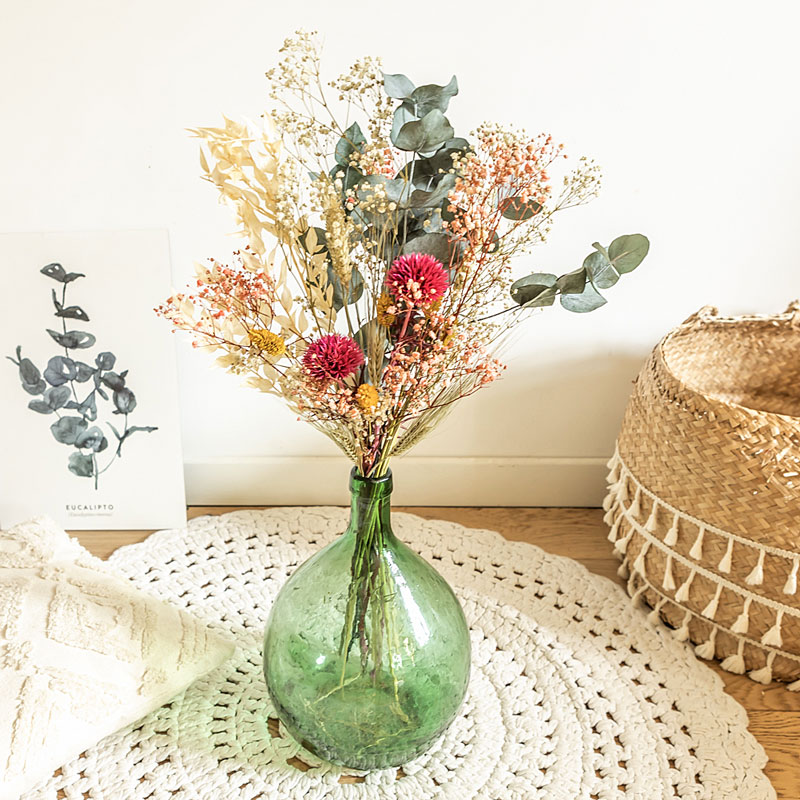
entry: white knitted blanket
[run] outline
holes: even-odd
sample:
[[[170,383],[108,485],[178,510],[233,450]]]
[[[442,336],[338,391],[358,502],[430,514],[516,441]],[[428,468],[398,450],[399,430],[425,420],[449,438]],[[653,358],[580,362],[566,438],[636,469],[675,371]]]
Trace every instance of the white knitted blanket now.
[[[472,632],[473,676],[463,712],[434,749],[404,768],[361,775],[319,761],[293,741],[274,720],[261,669],[261,637],[271,601],[292,569],[345,529],[348,511],[336,508],[288,508],[245,512],[194,519],[185,530],[163,531],[115,553],[110,562],[139,586],[185,609],[238,638],[238,654],[158,711],[91,748],[24,799],[144,800],[179,799],[424,800],[428,798],[460,800],[583,800],[619,798],[650,800],[668,798],[768,800],[777,796],[762,771],[766,754],[747,730],[747,713],[725,693],[717,675],[697,660],[689,648],[649,622],[617,586],[570,560],[489,532],[396,513],[394,531],[441,571],[461,597]]]

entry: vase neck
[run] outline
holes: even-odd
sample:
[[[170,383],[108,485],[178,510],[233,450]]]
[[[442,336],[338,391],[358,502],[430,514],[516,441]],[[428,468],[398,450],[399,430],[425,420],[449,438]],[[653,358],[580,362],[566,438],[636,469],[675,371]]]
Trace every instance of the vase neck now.
[[[382,546],[394,537],[391,527],[390,510],[391,505],[392,477],[390,472],[379,478],[366,478],[358,474],[354,467],[350,476],[351,512],[350,521],[346,535],[351,535],[366,544]]]

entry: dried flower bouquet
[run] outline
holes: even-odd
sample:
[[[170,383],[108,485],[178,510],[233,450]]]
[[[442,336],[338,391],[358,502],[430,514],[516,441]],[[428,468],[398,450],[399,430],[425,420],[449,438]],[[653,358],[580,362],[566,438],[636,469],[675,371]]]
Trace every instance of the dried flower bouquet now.
[[[325,85],[321,76],[319,46],[315,35],[301,32],[284,43],[281,63],[267,74],[276,106],[262,128],[226,120],[223,127],[194,129],[205,145],[200,158],[205,175],[235,212],[247,243],[229,265],[213,261],[198,268],[195,289],[173,295],[157,310],[177,327],[191,331],[197,346],[223,351],[217,362],[260,390],[281,396],[297,414],[331,438],[354,463],[357,475],[375,484],[352,483],[354,544],[348,563],[336,650],[303,664],[284,655],[272,661],[287,665],[292,677],[265,674],[281,718],[297,736],[337,763],[366,767],[399,763],[415,754],[453,718],[467,685],[463,676],[446,681],[440,665],[435,668],[452,695],[442,694],[442,719],[427,732],[420,721],[436,704],[402,670],[416,663],[420,686],[425,656],[412,645],[414,632],[398,633],[405,612],[394,561],[385,561],[395,545],[388,523],[386,477],[390,460],[422,440],[457,402],[493,382],[504,368],[494,355],[499,342],[530,310],[554,304],[556,296],[568,311],[588,312],[606,303],[600,293],[641,263],[650,245],[642,234],[622,236],[605,248],[597,244],[580,267],[563,275],[536,272],[514,281],[511,261],[544,241],[556,213],[589,201],[599,189],[599,171],[587,158],[554,184],[565,155],[553,138],[485,122],[468,139],[457,137],[445,114],[458,89],[455,76],[445,85],[415,85],[404,75],[383,73],[378,59],[359,59],[349,72]],[[283,623],[295,613],[304,625],[334,609],[319,609],[316,586],[302,594],[299,576],[290,602],[275,601]],[[452,640],[466,641],[467,655],[452,653],[452,664],[468,664],[468,637],[460,610]],[[371,710],[359,716],[354,710],[370,696]],[[268,636],[264,651],[286,653]],[[299,640],[318,642],[317,634],[306,630]],[[375,698],[387,696],[385,719]],[[458,604],[448,588],[441,602]],[[280,697],[285,686],[294,686],[292,698]],[[310,596],[309,607],[296,608],[300,598]]]
[[[649,244],[640,233],[619,237],[607,249],[597,244],[580,268],[561,276],[537,272],[513,282],[511,260],[544,241],[556,213],[594,198],[601,182],[594,163],[582,158],[555,192],[551,174],[566,156],[551,137],[485,123],[468,139],[457,137],[444,114],[458,90],[455,76],[445,86],[415,85],[404,75],[382,73],[379,59],[361,58],[347,73],[325,85],[321,73],[318,37],[301,31],[284,43],[280,64],[267,73],[276,105],[262,129],[225,119],[224,127],[193,130],[207,145],[200,159],[206,177],[235,212],[247,243],[230,265],[212,262],[198,268],[195,291],[174,295],[158,310],[176,326],[193,332],[195,345],[223,351],[217,362],[263,391],[281,396],[299,415],[334,440],[365,477],[384,475],[391,457],[408,451],[439,423],[454,403],[494,381],[505,367],[492,354],[499,339],[531,309],[553,304],[557,295],[566,309],[584,313],[605,303],[598,290],[609,287],[643,260]]]

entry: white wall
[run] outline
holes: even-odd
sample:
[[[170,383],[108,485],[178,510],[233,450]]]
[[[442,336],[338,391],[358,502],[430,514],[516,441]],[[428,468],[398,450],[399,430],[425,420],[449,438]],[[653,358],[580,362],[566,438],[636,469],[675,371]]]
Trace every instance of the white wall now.
[[[328,1],[90,0],[3,2],[0,25],[0,229],[7,231],[167,228],[171,234],[174,285],[182,285],[196,260],[230,253],[232,220],[198,176],[197,145],[183,129],[216,123],[222,114],[257,117],[266,102],[265,72],[284,36],[300,26],[324,32],[331,75],[362,53],[381,54],[388,72],[406,72],[416,82],[444,82],[456,72],[461,88],[449,115],[459,132],[488,118],[552,132],[574,155],[589,154],[602,164],[606,178],[601,199],[561,218],[547,247],[517,269],[561,271],[577,267],[593,240],[641,230],[652,239],[651,254],[641,269],[610,291],[608,306],[582,318],[554,308],[531,320],[509,355],[507,378],[462,404],[443,427],[395,469],[402,502],[489,504],[593,504],[602,496],[602,463],[611,450],[631,381],[646,354],[662,333],[707,302],[731,312],[778,310],[800,293],[798,282],[800,155],[797,28],[800,16],[796,2],[645,2],[634,0],[564,0],[481,3],[336,3]],[[189,499],[193,502],[334,502],[343,500],[347,465],[327,441],[294,419],[276,400],[243,388],[187,346],[180,347],[179,364]],[[14,276],[2,276],[5,292]]]

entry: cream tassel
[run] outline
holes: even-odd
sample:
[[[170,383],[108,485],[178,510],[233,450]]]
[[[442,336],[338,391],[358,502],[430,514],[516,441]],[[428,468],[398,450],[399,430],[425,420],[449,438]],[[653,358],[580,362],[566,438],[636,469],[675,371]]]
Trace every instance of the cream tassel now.
[[[717,612],[721,593],[723,586],[722,584],[717,584],[717,588],[713,597],[706,606],[701,613],[705,617],[713,620]]]
[[[798,566],[800,565],[800,561],[796,557],[794,560],[792,569],[784,587],[783,592],[787,594],[795,594],[797,590],[797,582]]]
[[[762,636],[761,641],[763,644],[780,648],[783,644],[781,632],[781,626],[784,613],[784,609],[778,609],[776,616],[776,620],[773,626]]]
[[[797,680],[787,685],[787,687],[786,687],[789,691],[796,692],[800,691],[800,680]]]
[[[618,480],[620,471],[620,460],[617,450],[607,463],[607,467],[609,471],[607,478],[607,483],[613,483]]]
[[[663,588],[668,591],[673,591],[676,587],[673,575],[672,566],[673,561],[672,554],[668,552],[665,564],[665,569],[662,584]]]
[[[615,519],[615,512],[613,506],[607,510],[603,517],[603,521],[607,526],[611,526]]]
[[[732,562],[732,552],[734,540],[729,538],[727,547],[725,553],[718,566],[718,570],[723,573],[730,573]]]
[[[715,644],[718,631],[716,627],[712,627],[711,633],[707,641],[695,647],[695,652],[698,657],[704,659],[709,660],[715,658]]]
[[[696,574],[694,570],[691,570],[689,575],[685,582],[681,585],[675,594],[675,600],[678,602],[686,602],[689,597],[689,591]]]
[[[749,611],[752,601],[752,597],[745,598],[742,612],[732,625],[730,629],[732,633],[743,634],[747,634],[749,627]]]
[[[772,665],[775,659],[776,653],[773,651],[768,654],[765,666],[749,673],[749,677],[755,681],[764,684],[768,684],[772,682]]]
[[[687,611],[680,627],[672,632],[672,635],[679,641],[686,641],[689,637],[689,624],[692,618],[692,612]]]
[[[617,570],[617,575],[624,580],[627,580],[630,574],[627,558],[621,562],[621,563]]]
[[[654,498],[650,514],[645,525],[645,532],[654,533],[657,531],[657,523],[658,501]]]
[[[653,624],[660,624],[660,611],[667,601],[666,598],[660,598],[655,607],[649,612],[647,617],[649,622]]]
[[[609,487],[608,492],[603,501],[602,507],[605,512],[609,512],[613,509],[617,502],[617,483]]]
[[[619,539],[615,542],[614,548],[618,553],[623,554],[626,552],[629,543],[634,533],[634,529],[631,525],[630,531],[623,537]]]
[[[738,646],[737,653],[729,656],[724,659],[721,664],[722,669],[735,674],[744,674],[745,670],[745,664],[743,655],[744,641],[740,639]]]
[[[674,547],[678,543],[679,523],[679,516],[676,512],[673,517],[673,522],[665,537],[664,544],[670,547]]]
[[[705,527],[701,525],[699,528],[698,534],[689,554],[693,559],[698,560],[702,559],[702,550],[705,531]]]
[[[624,474],[620,478],[617,490],[616,491],[617,498],[620,503],[623,504],[627,503],[629,499],[629,495],[627,483],[627,478]]]
[[[759,554],[758,560],[755,566],[745,580],[746,584],[751,585],[758,585],[762,584],[764,575],[763,570],[766,551],[762,549]]]
[[[644,583],[633,593],[631,602],[634,608],[640,608],[644,606],[643,594],[647,587],[647,583]]]
[[[646,577],[646,563],[645,558],[650,546],[650,541],[645,541],[634,563],[633,568],[634,571],[639,573],[643,578]]]
[[[637,519],[641,513],[641,487],[637,487],[634,498],[629,510],[631,515],[632,515]]]
[[[607,539],[612,542],[612,543],[616,541],[622,520],[622,516],[619,516],[614,522],[610,529]]]

